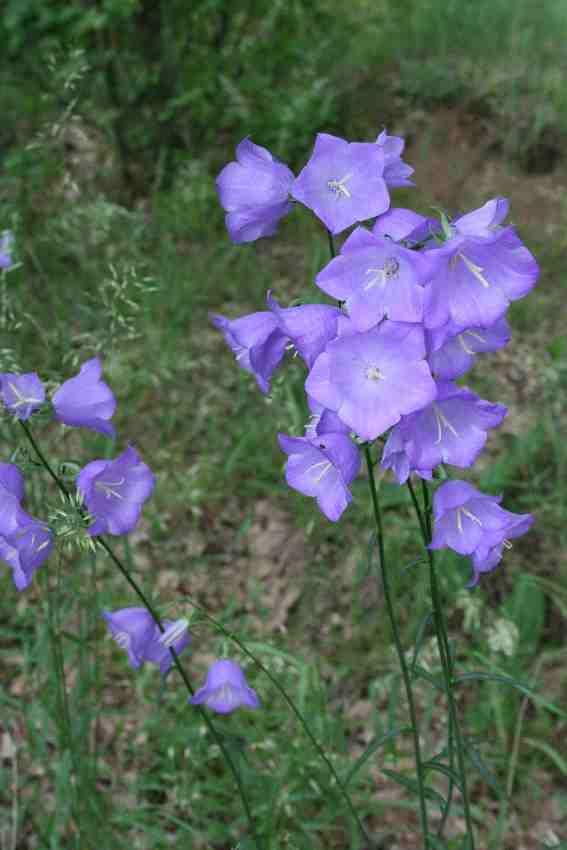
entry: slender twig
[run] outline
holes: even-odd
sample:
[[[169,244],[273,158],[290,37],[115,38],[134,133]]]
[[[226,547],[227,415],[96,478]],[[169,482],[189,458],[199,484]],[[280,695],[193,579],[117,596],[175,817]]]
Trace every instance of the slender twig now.
[[[259,850],[263,850],[263,844],[257,832],[249,803],[242,782],[239,771],[213,722],[200,706],[196,706],[199,713],[210,733],[219,747],[233,775],[247,818],[254,842]],[[97,545],[105,551],[147,609],[162,634],[166,631],[158,614],[138,584],[111,548],[102,537],[96,535],[93,539]],[[39,459],[58,487],[72,505],[76,507],[70,492],[54,471],[45,457],[26,423],[20,420],[22,426]],[[173,662],[189,693],[192,697],[195,692],[175,650],[169,647]]]
[[[376,527],[380,567],[383,588],[385,601],[404,683],[409,709],[416,766],[421,830],[423,835],[424,848],[428,849],[428,819],[425,795],[425,789],[423,765],[417,721],[417,716],[409,672],[396,621],[392,600],[386,563],[382,520],[371,455],[369,445],[365,444],[364,450],[368,472],[370,490]]]

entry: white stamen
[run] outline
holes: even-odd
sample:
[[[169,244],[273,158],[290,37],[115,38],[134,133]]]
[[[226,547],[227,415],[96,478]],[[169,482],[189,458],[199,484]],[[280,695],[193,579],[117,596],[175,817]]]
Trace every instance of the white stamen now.
[[[365,377],[369,380],[377,381],[378,380],[383,379],[384,375],[378,367],[374,365],[372,365],[366,368]]]
[[[120,486],[125,482],[125,477],[121,477],[118,481],[114,482],[110,482],[98,481],[95,482],[95,488],[103,491],[108,499],[109,499],[113,496],[118,499],[122,500],[124,498],[120,493],[112,488]]]
[[[24,405],[38,403],[42,403],[41,399],[31,397],[27,398],[23,395],[13,383],[7,382],[10,388],[18,400],[14,403],[11,404],[15,407],[18,407]]]
[[[313,464],[306,470],[308,474],[313,470],[321,469],[320,473],[317,474],[314,479],[314,483],[319,483],[332,467],[332,463],[326,460]]]
[[[120,648],[124,649],[128,649],[130,645],[131,641],[131,637],[128,633],[124,632],[119,632],[114,635],[114,639]]]
[[[490,284],[486,278],[482,273],[484,269],[474,263],[467,257],[464,254],[460,253],[457,256],[461,258],[469,270],[485,288],[489,288]]]
[[[482,523],[480,519],[470,511],[463,507],[457,509],[456,517],[458,532],[463,534],[462,515],[464,515],[472,521],[481,527],[482,527]]]
[[[160,643],[169,648],[180,638],[185,634],[188,628],[188,619],[182,618],[171,624],[159,638],[159,643]]]
[[[392,257],[387,258],[383,266],[379,268],[370,268],[366,271],[366,275],[375,274],[364,287],[365,292],[375,286],[383,287],[387,281],[398,277],[399,267],[399,263],[396,258]]]
[[[443,434],[443,426],[452,433],[454,437],[458,438],[459,434],[450,422],[436,404],[432,405],[436,420],[437,428],[437,438],[435,442],[435,446],[441,442]]]
[[[512,549],[512,544],[510,540],[506,539],[505,538],[502,542],[503,547],[508,550]]]
[[[351,193],[344,184],[353,176],[352,173],[346,175],[339,180],[331,180],[327,181],[327,188],[336,196],[337,200],[342,196],[347,198],[351,198]]]

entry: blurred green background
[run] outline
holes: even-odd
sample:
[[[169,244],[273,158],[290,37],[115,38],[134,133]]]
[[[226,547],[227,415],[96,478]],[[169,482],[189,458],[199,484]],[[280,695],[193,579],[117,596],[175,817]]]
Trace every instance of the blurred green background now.
[[[355,502],[337,527],[325,521],[312,502],[285,488],[275,432],[301,433],[305,417],[302,367],[294,360],[281,370],[267,399],[240,370],[207,318],[209,310],[234,317],[262,308],[268,287],[287,305],[295,298],[316,299],[312,278],[327,260],[326,234],[304,211],[297,209],[273,238],[242,247],[229,244],[213,181],[245,135],[299,171],[319,130],[369,142],[384,128],[405,137],[417,188],[392,192],[392,204],[461,213],[499,195],[511,198],[511,220],[542,266],[537,289],[510,310],[514,336],[509,348],[480,360],[469,379],[472,388],[511,411],[499,433],[492,436],[470,479],[486,490],[503,493],[507,509],[536,514],[535,527],[473,593],[466,591],[467,564],[452,557],[441,558],[448,617],[459,669],[503,672],[534,687],[538,701],[490,683],[470,685],[461,695],[479,849],[559,847],[566,839],[565,703],[567,338],[565,334],[567,6],[563,1],[363,0],[249,0],[98,0],[5,0],[0,25],[0,227],[15,231],[17,268],[2,278],[0,296],[0,367],[63,381],[94,353],[104,356],[105,375],[118,398],[116,447],[95,436],[38,425],[35,431],[52,458],[85,463],[134,443],[160,482],[135,534],[116,546],[167,616],[188,614],[190,594],[247,640],[285,683],[343,774],[371,743],[407,721],[380,592],[368,563],[369,508],[364,478],[354,486]],[[137,604],[111,566],[72,549],[38,574],[31,588],[18,596],[5,569],[0,606],[0,806],[2,850],[184,847],[200,850],[244,850],[246,826],[230,778],[173,677],[162,694],[154,670],[135,673],[105,636],[100,609]],[[248,672],[266,707],[260,714],[237,713],[219,724],[242,769],[269,850],[335,850],[356,846],[347,815],[303,734],[266,680],[251,665]],[[388,847],[418,848],[416,805],[407,787],[382,773],[381,767],[411,776],[410,741],[402,735],[383,744],[358,770],[349,787],[368,828]],[[410,649],[428,607],[425,575],[401,569],[420,554],[407,496],[386,477],[381,484],[404,643]],[[447,717],[439,696],[421,681],[416,684],[426,752],[439,752]],[[197,685],[208,662],[228,648],[198,621],[188,667]],[[44,518],[61,507],[47,480],[27,464],[29,504]],[[6,462],[22,437],[6,417],[0,423]],[[449,822],[447,849],[461,848],[459,807]],[[422,665],[437,669],[430,639],[422,650]]]

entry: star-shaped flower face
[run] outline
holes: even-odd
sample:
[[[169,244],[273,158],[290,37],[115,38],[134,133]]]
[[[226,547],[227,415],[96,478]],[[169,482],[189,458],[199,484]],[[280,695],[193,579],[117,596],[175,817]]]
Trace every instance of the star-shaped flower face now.
[[[96,460],[89,463],[82,469],[77,478],[77,488],[83,499],[90,514],[94,517],[95,523],[88,528],[88,535],[93,536],[107,533],[115,535],[125,534],[133,530],[139,519],[143,503],[149,498],[155,485],[155,477],[147,465],[142,462],[136,450],[130,446],[114,460]]]
[[[291,193],[294,198],[312,210],[333,234],[339,233],[357,221],[364,221],[383,213],[389,206],[389,195],[383,175],[384,167],[384,153],[379,145],[370,143],[349,143],[342,139],[328,134],[318,134],[311,158],[292,185]]]
[[[34,411],[40,408],[45,399],[45,389],[41,381],[36,373],[29,373],[20,375],[12,373],[0,373],[0,394],[6,408],[19,420],[26,421]]]
[[[424,285],[434,271],[424,254],[409,250],[387,238],[376,236],[365,228],[358,226],[343,244],[340,255],[334,258],[317,276],[316,283],[325,292],[343,302],[355,328],[360,331],[369,330],[384,317],[403,322],[421,322],[423,315]]]
[[[424,358],[425,354],[423,331],[419,326],[386,321],[366,333],[354,333],[331,342],[317,359],[306,381],[306,391],[314,399],[332,411],[363,440],[373,440],[399,421],[401,415],[413,412],[427,405],[436,397],[436,387]]]

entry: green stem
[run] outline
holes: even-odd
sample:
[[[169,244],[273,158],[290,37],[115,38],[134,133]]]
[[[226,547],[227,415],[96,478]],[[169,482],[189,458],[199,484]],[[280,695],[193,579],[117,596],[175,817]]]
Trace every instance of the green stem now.
[[[212,616],[199,604],[189,596],[183,597],[226,637],[234,642],[259,668],[268,678],[281,695],[299,722],[314,748],[327,767],[340,790],[344,800],[365,842],[371,841],[353,805],[345,786],[325,752],[315,737],[303,716],[284,688],[257,656],[251,652],[241,640],[232,632],[224,627],[222,623]]]
[[[425,849],[429,847],[428,836],[428,820],[425,796],[425,790],[423,764],[418,730],[416,710],[407,663],[405,657],[395,617],[386,565],[384,540],[381,513],[369,445],[365,444],[364,450],[368,472],[370,489],[377,534],[380,566],[385,601],[404,683],[409,709],[416,765],[419,800],[420,823]]]
[[[263,844],[257,832],[249,803],[242,782],[239,772],[231,756],[213,722],[200,706],[196,706],[197,710],[222,753],[233,775],[246,815],[254,842],[259,850],[263,850]],[[157,612],[135,580],[121,562],[112,549],[101,536],[95,536],[93,541],[106,552],[148,611],[162,634],[166,631]],[[39,459],[54,481],[59,489],[72,505],[76,507],[70,492],[54,471],[39,447],[26,423],[20,420],[23,429]],[[175,650],[171,646],[169,649],[173,662],[189,693],[192,697],[195,692]]]
[[[329,230],[327,230],[328,240],[330,253],[332,258],[336,257],[336,252],[333,235],[332,234]]]
[[[443,673],[445,689],[449,708],[450,724],[449,735],[454,735],[458,768],[460,778],[464,812],[468,842],[468,850],[475,850],[474,835],[467,783],[464,749],[457,708],[453,690],[453,681],[454,667],[448,639],[447,628],[435,566],[434,553],[429,547],[432,537],[431,511],[429,490],[426,481],[421,481],[424,508],[423,513],[411,482],[408,478],[408,487],[418,520],[429,565],[430,586],[437,640]],[[439,831],[440,836],[445,825],[453,789],[451,784]],[[450,746],[450,757],[453,752]]]

